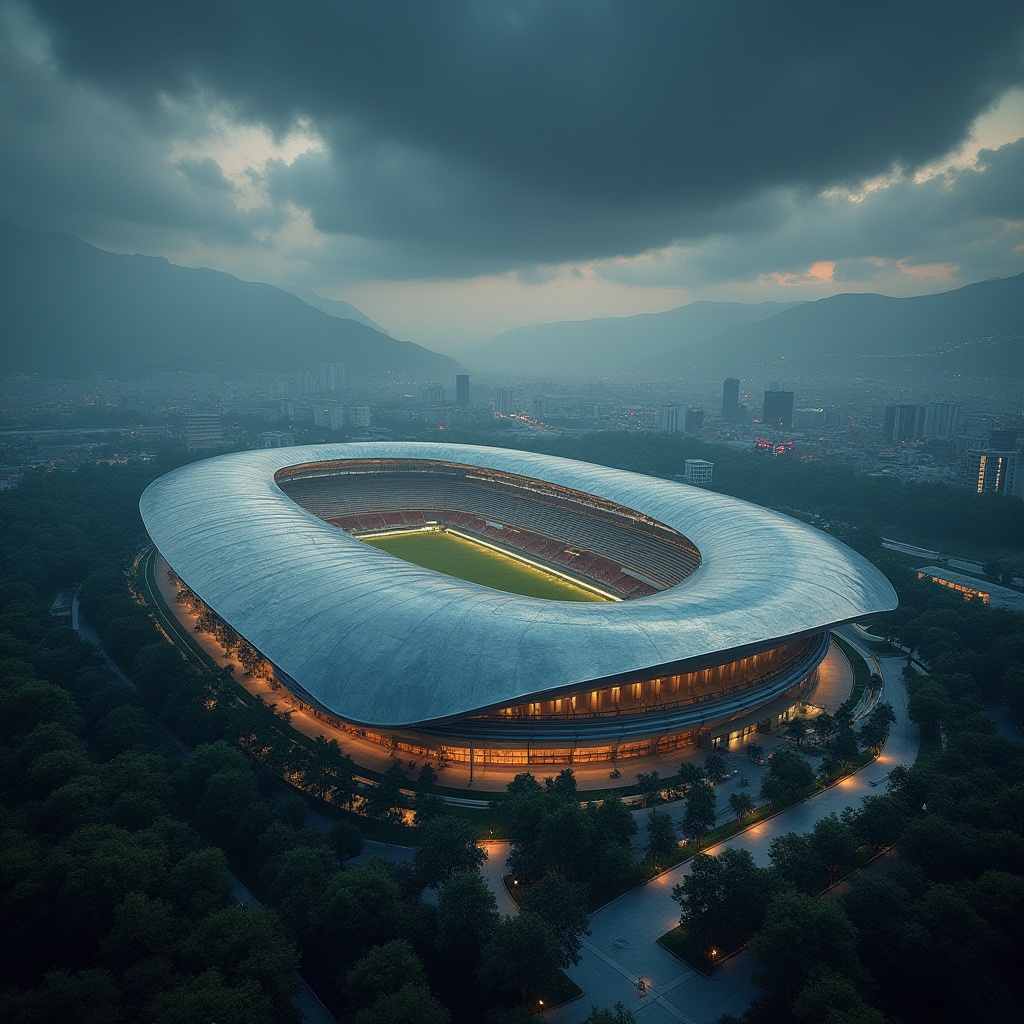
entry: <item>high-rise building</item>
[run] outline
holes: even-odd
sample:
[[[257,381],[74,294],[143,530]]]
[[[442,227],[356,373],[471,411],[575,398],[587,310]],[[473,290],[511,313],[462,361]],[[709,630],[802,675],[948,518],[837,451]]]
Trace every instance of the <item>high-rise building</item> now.
[[[318,403],[314,408],[314,421],[315,425],[329,428],[333,430],[341,430],[345,424],[345,418],[344,407],[337,403]]]
[[[698,433],[703,427],[704,410],[690,407],[686,409],[684,420],[684,430],[688,433]]]
[[[762,422],[765,426],[775,429],[788,430],[792,429],[792,425],[794,401],[794,393],[774,388],[765,392]]]
[[[939,437],[956,437],[960,412],[960,407],[951,403],[930,403],[925,410],[924,436],[928,438]]]
[[[988,448],[998,450],[1012,451],[1021,447],[1022,432],[1016,428],[994,428],[990,431]]]
[[[884,414],[883,433],[886,443],[895,443],[906,441],[925,436],[927,417],[927,407],[908,404],[896,404],[886,406]]]
[[[723,384],[722,413],[722,418],[725,422],[734,423],[740,421],[739,412],[739,389],[740,381],[736,378],[726,378]]]
[[[345,364],[341,362],[326,362],[319,365],[320,386],[324,394],[335,395],[344,390],[345,382]]]
[[[999,451],[991,449],[968,450],[967,477],[968,488],[979,493],[988,493],[1008,495],[1019,494],[1017,475],[1020,454],[1016,451]]]
[[[515,392],[511,389],[500,388],[496,390],[495,408],[498,413],[502,415],[512,415],[519,411],[517,405]]]
[[[439,406],[444,404],[445,400],[445,392],[443,387],[437,383],[432,383],[425,386],[421,389],[421,400],[423,404],[430,406]]]
[[[461,407],[468,406],[470,401],[470,379],[468,374],[458,374],[456,377],[456,404]]]
[[[660,411],[660,428],[662,432],[676,433],[680,431],[680,406],[677,404],[666,404],[661,406]]]

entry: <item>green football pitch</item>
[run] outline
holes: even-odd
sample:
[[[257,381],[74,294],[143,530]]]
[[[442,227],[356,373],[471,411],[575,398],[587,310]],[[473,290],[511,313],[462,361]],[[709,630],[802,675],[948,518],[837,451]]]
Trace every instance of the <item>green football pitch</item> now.
[[[404,560],[441,573],[498,590],[525,596],[560,601],[597,602],[606,600],[599,595],[491,549],[448,533],[432,532],[388,536],[380,538],[364,537],[365,542]]]

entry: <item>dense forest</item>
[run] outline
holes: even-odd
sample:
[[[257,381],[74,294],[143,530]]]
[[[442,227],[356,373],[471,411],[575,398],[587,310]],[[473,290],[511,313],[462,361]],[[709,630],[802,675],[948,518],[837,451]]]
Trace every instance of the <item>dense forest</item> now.
[[[570,771],[546,782],[521,775],[494,806],[513,845],[511,866],[527,892],[517,918],[500,916],[479,872],[482,855],[469,825],[445,811],[428,772],[411,781],[397,768],[374,791],[369,813],[386,825],[398,786],[417,788],[418,849],[413,863],[350,862],[361,850],[360,819],[345,812],[355,788],[352,763],[329,743],[303,745],[284,735],[274,711],[240,704],[230,678],[192,666],[164,641],[131,590],[131,565],[146,541],[136,502],[146,484],[184,458],[170,454],[153,463],[28,473],[21,488],[0,494],[0,689],[6,712],[0,720],[1,824],[6,868],[0,881],[5,943],[0,1014],[10,1021],[268,1021],[297,1019],[293,1003],[297,969],[340,1019],[363,1023],[525,1020],[539,993],[559,987],[559,970],[577,959],[588,912],[607,893],[641,877],[631,851],[636,821],[617,801],[582,807]],[[852,473],[823,484],[819,467],[773,461],[741,474],[740,496],[821,514],[888,573],[902,598],[899,610],[874,622],[874,631],[914,649],[930,673],[908,672],[912,715],[933,738],[920,761],[861,811],[779,844],[766,871],[729,857],[699,858],[679,893],[682,922],[698,947],[751,941],[763,971],[763,994],[748,1019],[846,1024],[918,1020],[923,1006],[936,1021],[1000,1013],[1022,997],[1012,961],[1024,917],[1024,746],[998,737],[983,706],[1002,701],[1024,722],[1024,618],[972,604],[915,577],[904,560],[878,548],[878,526],[902,506],[907,536],[927,538],[940,503],[942,531],[962,508],[965,519],[950,536],[975,538],[984,521],[1007,549],[1021,538],[1019,502],[997,503],[945,488],[935,495],[903,488],[900,507],[883,480],[870,502]],[[604,436],[568,442],[556,453],[670,475],[678,470],[681,450],[655,438]],[[83,609],[136,689],[128,689],[103,670],[94,651],[46,612],[56,589],[78,583]],[[818,900],[817,893],[871,850],[897,843],[900,857],[891,871],[859,875],[839,900]],[[656,814],[646,840],[652,863],[677,840],[667,815]],[[262,914],[232,904],[230,869],[265,903]],[[705,785],[693,779],[690,836],[700,838]],[[284,773],[298,780],[329,820],[279,781]],[[707,892],[751,896],[711,913]],[[780,762],[776,775],[804,781],[801,768]],[[726,489],[732,478],[716,469],[716,484]]]

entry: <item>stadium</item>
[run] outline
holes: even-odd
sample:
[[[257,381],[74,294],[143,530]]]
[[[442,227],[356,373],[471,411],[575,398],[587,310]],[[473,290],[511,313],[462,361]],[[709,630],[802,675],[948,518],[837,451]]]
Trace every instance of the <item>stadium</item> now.
[[[395,750],[471,765],[583,764],[659,753],[695,743],[713,747],[777,723],[806,695],[830,646],[829,628],[895,608],[896,595],[885,577],[860,556],[826,534],[769,510],[688,485],[544,455],[453,444],[371,442],[245,452],[192,463],[153,482],[141,498],[141,514],[154,545],[181,582],[269,662],[276,680],[318,715],[355,735]],[[475,576],[423,557],[448,542],[489,554],[495,566],[510,562],[539,579],[509,584],[486,567]],[[411,543],[422,551],[410,557],[398,549]]]

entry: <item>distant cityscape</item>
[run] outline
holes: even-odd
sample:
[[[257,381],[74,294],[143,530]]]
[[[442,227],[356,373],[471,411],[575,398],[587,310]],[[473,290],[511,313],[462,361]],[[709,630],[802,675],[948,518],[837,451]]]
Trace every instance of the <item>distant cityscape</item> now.
[[[250,372],[241,380],[224,380],[213,374],[167,373],[130,381],[97,376],[73,381],[22,374],[0,378],[0,487],[15,486],[28,467],[72,466],[99,460],[147,459],[166,447],[205,449],[282,446],[325,441],[436,436],[456,440],[459,433],[500,433],[507,438],[540,433],[581,435],[599,430],[681,434],[765,456],[842,464],[862,473],[918,482],[943,482],[981,492],[1024,497],[1024,414],[1012,386],[985,379],[941,376],[916,382],[912,391],[897,388],[890,380],[822,374],[791,381],[753,376],[706,380],[642,374],[569,380],[461,373],[448,380],[401,379],[395,375],[347,374],[344,363],[332,362],[293,373]],[[681,477],[709,485],[713,462],[679,469]]]

